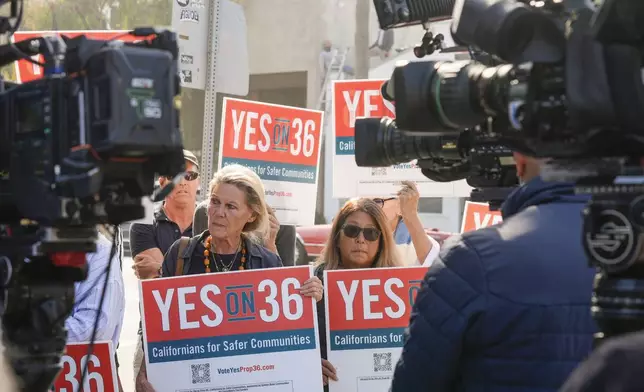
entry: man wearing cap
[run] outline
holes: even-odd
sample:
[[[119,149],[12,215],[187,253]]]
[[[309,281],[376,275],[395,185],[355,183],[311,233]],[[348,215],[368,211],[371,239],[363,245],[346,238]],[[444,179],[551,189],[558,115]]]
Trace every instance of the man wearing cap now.
[[[184,177],[165,200],[155,210],[154,219],[151,225],[136,223],[132,224],[130,230],[130,243],[132,256],[134,260],[133,268],[138,278],[145,279],[157,277],[163,260],[163,256],[169,247],[182,236],[193,237],[192,223],[197,197],[197,192],[199,188],[199,169],[196,155],[184,149],[184,157],[186,161],[186,173]],[[161,176],[158,183],[162,188],[172,180]]]
[[[199,187],[199,167],[197,157],[190,151],[184,149],[184,154],[186,169],[184,177],[163,202],[156,207],[152,224],[133,223],[130,228],[130,244],[131,252],[134,262],[132,267],[138,279],[149,279],[158,277],[165,253],[174,242],[183,236],[193,237],[192,221],[197,201],[197,194]],[[139,340],[134,360],[134,376],[137,377],[143,357],[141,338]],[[160,176],[158,184],[162,187],[166,186],[172,179]],[[139,335],[143,332],[139,326]]]

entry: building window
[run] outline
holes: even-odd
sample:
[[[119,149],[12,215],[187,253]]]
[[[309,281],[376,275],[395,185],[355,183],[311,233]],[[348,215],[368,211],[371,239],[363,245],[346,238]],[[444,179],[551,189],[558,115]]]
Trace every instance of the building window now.
[[[419,213],[431,213],[442,214],[443,210],[443,198],[425,198],[421,197],[419,201],[419,208],[418,206]]]

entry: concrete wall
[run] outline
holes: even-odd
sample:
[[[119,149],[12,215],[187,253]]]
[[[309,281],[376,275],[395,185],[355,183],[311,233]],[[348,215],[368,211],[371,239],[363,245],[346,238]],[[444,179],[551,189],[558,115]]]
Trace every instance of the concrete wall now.
[[[326,2],[318,0],[272,0],[268,1],[253,1],[241,2],[245,10],[248,27],[248,37],[250,68],[250,74],[263,74],[302,71],[307,72],[307,107],[313,107],[316,103],[319,89],[318,58],[322,42],[325,38],[326,30],[326,20],[323,16],[327,11]]]

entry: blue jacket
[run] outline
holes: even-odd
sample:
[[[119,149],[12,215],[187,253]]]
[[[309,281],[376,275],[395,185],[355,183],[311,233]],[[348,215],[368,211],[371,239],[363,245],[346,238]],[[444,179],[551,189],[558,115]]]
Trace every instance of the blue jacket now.
[[[590,309],[594,270],[590,267],[581,245],[582,225],[581,213],[588,198],[574,195],[572,185],[560,183],[547,183],[538,178],[516,189],[504,204],[502,211],[504,223],[457,236],[448,240],[437,261],[428,271],[414,305],[402,355],[396,367],[392,384],[392,392],[440,392],[447,391],[488,392],[540,392],[557,391],[572,371],[591,351],[595,326]]]

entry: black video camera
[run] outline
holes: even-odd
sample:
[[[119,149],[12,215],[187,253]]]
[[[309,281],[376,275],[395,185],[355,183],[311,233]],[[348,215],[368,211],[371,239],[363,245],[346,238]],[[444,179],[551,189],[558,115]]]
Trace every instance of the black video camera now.
[[[65,320],[74,306],[74,282],[86,279],[86,253],[96,251],[97,224],[115,225],[146,216],[141,198],[153,193],[156,174],[174,176],[185,171],[178,113],[175,103],[179,90],[176,37],[174,33],[141,27],[128,33],[142,38],[136,43],[94,40],[81,36],[70,39],[60,36],[42,37],[0,47],[0,65],[6,65],[22,59],[34,62],[30,55],[43,54],[45,78],[22,84],[0,83],[0,270],[0,282],[4,283],[1,298],[3,330],[6,353],[18,376],[21,390],[38,392],[48,390],[60,369],[60,359],[66,344]]]
[[[407,138],[460,138],[455,136],[491,120],[495,122],[493,134],[500,144],[529,155],[549,159],[542,169],[541,176],[546,180],[575,182],[577,192],[592,195],[584,216],[583,243],[591,264],[598,268],[592,309],[601,331],[596,339],[644,329],[644,303],[641,289],[644,285],[644,196],[644,84],[642,80],[644,49],[644,3],[640,0],[606,0],[599,6],[584,0],[547,0],[536,2],[509,0],[458,0],[453,2],[452,34],[456,43],[483,51],[506,64],[490,66],[474,61],[409,63],[396,69],[384,90],[395,100],[397,125]],[[426,21],[430,10],[446,4],[439,0],[408,0],[404,1],[374,0],[382,26],[399,27]],[[404,158],[436,157],[441,152],[440,143],[414,141],[415,145],[425,145],[423,154],[406,154]],[[356,155],[361,147],[374,145],[356,135]],[[372,151],[382,154],[383,146]]]
[[[380,119],[376,118],[358,119],[355,125],[355,160],[359,167],[384,167],[417,160],[417,164],[425,177],[438,182],[450,182],[465,179],[470,186],[474,188],[469,198],[473,201],[487,202],[492,210],[500,208],[502,202],[517,184],[516,170],[511,151],[504,145],[499,143],[498,132],[494,131],[494,121],[478,125],[459,133],[433,136],[411,135],[397,128],[395,120],[386,117]]]

